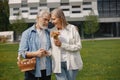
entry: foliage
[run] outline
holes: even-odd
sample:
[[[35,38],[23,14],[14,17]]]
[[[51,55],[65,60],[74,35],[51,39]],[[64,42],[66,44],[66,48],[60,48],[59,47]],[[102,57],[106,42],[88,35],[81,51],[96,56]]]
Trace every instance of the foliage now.
[[[1,0],[0,1],[0,31],[4,31],[8,30],[9,22],[9,11],[8,0],[1,1]]]
[[[23,17],[22,19],[22,14],[21,16],[20,12],[18,12],[18,17],[17,15],[16,19],[13,24],[10,25],[12,29],[15,33],[15,39],[18,40],[19,40],[19,36],[21,36],[22,32],[29,27],[28,26],[28,25],[25,21]],[[21,17],[21,19],[18,18]]]
[[[5,13],[7,18],[9,18],[9,9],[8,0],[4,0],[4,5],[3,3],[4,7],[4,11]]]
[[[17,19],[13,24],[11,24],[12,29],[14,30],[17,35],[21,35],[22,32],[26,29],[27,29],[28,26],[24,19],[19,19],[21,20]]]
[[[86,21],[84,23],[84,30],[86,34],[91,34],[93,39],[94,36],[94,34],[97,30],[98,31],[99,28],[98,17],[93,15],[90,15],[85,17]]]

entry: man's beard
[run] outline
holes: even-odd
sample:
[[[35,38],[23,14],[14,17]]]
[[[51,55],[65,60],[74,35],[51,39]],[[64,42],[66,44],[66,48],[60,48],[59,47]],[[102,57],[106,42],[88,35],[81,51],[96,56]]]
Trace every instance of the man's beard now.
[[[43,29],[43,30],[47,29],[47,26],[41,26],[39,27]]]
[[[48,27],[42,24],[38,25],[40,26],[40,28],[44,30],[48,28]]]

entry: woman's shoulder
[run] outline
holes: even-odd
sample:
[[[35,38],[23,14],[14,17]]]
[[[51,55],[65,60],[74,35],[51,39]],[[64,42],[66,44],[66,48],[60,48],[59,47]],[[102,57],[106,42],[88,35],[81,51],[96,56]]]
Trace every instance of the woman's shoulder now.
[[[76,26],[72,24],[69,24],[68,23],[67,28],[71,29],[69,28],[73,29],[77,29],[77,26]]]

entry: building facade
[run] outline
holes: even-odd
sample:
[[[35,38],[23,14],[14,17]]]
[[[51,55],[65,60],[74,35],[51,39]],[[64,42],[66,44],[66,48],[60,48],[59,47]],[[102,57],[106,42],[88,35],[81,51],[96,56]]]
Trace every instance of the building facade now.
[[[96,32],[96,36],[100,36],[111,37],[115,37],[120,36],[120,4],[120,0],[9,0],[10,14],[10,18],[9,16],[10,23],[12,23],[18,18],[18,14],[20,13],[19,17],[20,19],[23,18],[27,21],[26,22],[30,24],[35,22],[36,17],[37,13],[43,9],[48,9],[46,10],[52,11],[54,8],[59,7],[63,10],[66,17],[67,21],[79,27],[80,29],[80,33],[83,38],[84,36],[84,29],[82,24],[85,20],[84,17],[90,14],[91,11],[93,11],[95,16],[96,15],[100,17],[99,18],[100,28],[98,32]]]
[[[67,20],[70,21],[83,21],[84,16],[88,15],[92,9],[94,11],[95,15],[98,15],[97,5],[97,1],[95,0],[9,0],[10,13],[10,17],[9,19],[11,23],[15,20],[16,20],[16,18],[18,15],[19,12],[21,15],[22,16],[18,18],[23,18],[21,17],[25,18],[28,23],[32,23],[35,22],[36,16],[39,11],[43,9],[48,9],[50,11],[57,7],[61,7],[59,8],[63,9],[64,12]]]
[[[99,19],[100,25],[100,31],[99,29],[100,33],[101,33],[105,36],[112,37],[119,37],[120,35],[120,0],[98,0],[98,7],[99,17],[100,21]]]

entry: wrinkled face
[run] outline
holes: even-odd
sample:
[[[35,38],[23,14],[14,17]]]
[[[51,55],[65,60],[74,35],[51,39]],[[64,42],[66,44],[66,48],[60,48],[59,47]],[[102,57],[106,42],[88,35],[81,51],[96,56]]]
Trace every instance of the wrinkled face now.
[[[51,14],[51,19],[53,24],[57,27],[59,27],[61,24],[61,19],[56,17],[54,14]]]
[[[38,23],[40,27],[47,27],[50,19],[50,15],[47,14],[43,15],[43,16],[38,18],[37,20],[37,24]]]

